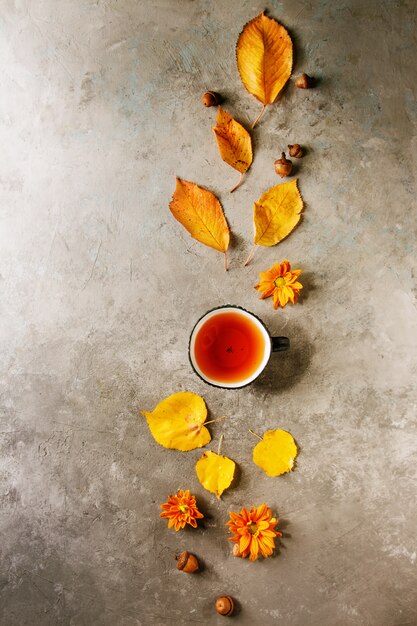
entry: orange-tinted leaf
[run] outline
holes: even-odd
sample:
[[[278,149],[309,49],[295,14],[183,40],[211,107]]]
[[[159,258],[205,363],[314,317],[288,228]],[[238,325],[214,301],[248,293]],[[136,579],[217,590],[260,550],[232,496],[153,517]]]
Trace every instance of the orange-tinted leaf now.
[[[221,204],[215,195],[209,191],[200,187],[194,183],[177,178],[176,181],[176,188],[169,206],[173,215],[187,230],[193,238],[204,244],[224,253],[226,253],[229,243],[230,237],[229,228],[226,221]]]
[[[286,29],[280,24],[262,13],[246,24],[238,39],[236,51],[238,69],[245,88],[264,105],[272,104],[288,80],[291,74],[293,57],[293,48],[291,39]]]
[[[301,212],[303,208],[303,202],[297,186],[297,180],[295,179],[288,182],[276,185],[264,192],[254,206],[254,213],[255,235],[254,243],[265,246],[272,246],[276,244],[286,237],[295,227],[301,219]]]
[[[252,147],[251,138],[247,130],[240,124],[228,113],[219,106],[216,121],[216,125],[213,129],[216,137],[221,157],[226,163],[238,171],[242,174],[248,170],[252,162]]]

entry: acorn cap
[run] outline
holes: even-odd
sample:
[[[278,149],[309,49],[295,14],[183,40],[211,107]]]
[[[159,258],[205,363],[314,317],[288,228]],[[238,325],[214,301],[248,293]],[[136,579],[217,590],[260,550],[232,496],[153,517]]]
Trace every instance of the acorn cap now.
[[[187,551],[183,551],[181,554],[175,557],[177,561],[177,569],[181,571],[188,573],[192,573],[196,572],[199,568],[199,564],[197,558],[192,554]]]
[[[209,107],[216,106],[220,103],[221,99],[220,95],[215,92],[211,91],[208,91],[203,94],[202,99],[202,103],[205,107]]]
[[[232,597],[228,596],[219,596],[216,600],[216,610],[219,614],[225,616],[229,616],[233,614],[234,608],[234,602]]]
[[[300,145],[298,144],[292,144],[294,145],[288,144],[289,154],[291,157],[300,158],[303,156],[303,151]]]
[[[314,85],[315,83],[314,78],[305,73],[302,73],[295,81],[296,88],[297,87],[303,89],[308,89],[315,86]]]

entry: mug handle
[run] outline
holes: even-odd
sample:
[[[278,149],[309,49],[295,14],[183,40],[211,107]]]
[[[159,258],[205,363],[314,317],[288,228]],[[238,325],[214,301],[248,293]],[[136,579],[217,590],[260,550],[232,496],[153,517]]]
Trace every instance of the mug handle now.
[[[288,338],[286,337],[272,337],[272,351],[275,352],[284,351],[290,348],[290,342]]]

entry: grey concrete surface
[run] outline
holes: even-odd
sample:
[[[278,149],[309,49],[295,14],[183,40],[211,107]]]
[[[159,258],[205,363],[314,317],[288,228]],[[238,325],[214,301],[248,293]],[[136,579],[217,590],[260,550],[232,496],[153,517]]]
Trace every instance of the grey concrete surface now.
[[[227,623],[212,609],[215,596],[226,592],[240,603],[233,623],[249,626],[415,626],[417,622],[416,426],[417,328],[415,175],[416,171],[416,3],[412,0],[260,1],[2,0],[0,13],[1,113],[1,174],[0,287],[1,291],[0,620],[1,626],[153,626]],[[305,70],[320,79],[316,90],[300,91],[290,82],[279,103],[270,108],[254,133],[255,159],[243,186],[231,196],[228,192],[238,175],[220,160],[212,131],[215,113],[200,106],[200,95],[208,88],[225,94],[225,108],[247,126],[259,112],[259,103],[243,89],[235,65],[234,46],[242,25],[266,7],[292,34],[296,48],[295,74]],[[192,324],[206,309],[225,303],[241,304],[263,318],[273,333],[288,334],[292,350],[276,357],[258,383],[237,392],[212,389],[195,377],[187,361],[187,341]],[[169,451],[155,444],[138,409],[151,410],[161,398],[184,389],[204,396],[212,417],[227,415],[228,419],[211,426],[213,450],[224,433],[223,452],[239,464],[237,484],[218,501],[199,485],[193,466],[202,453]],[[309,154],[296,166],[306,210],[300,227],[277,247],[259,249],[251,266],[242,267],[252,240],[252,206],[263,190],[278,182],[272,163],[289,142],[306,145]],[[228,274],[224,274],[221,255],[193,241],[168,212],[175,174],[208,187],[220,197],[234,235]],[[229,511],[265,501],[277,512],[284,535],[277,557],[253,563],[231,557],[225,526]],[[269,478],[250,461],[255,441],[247,430],[290,429],[300,446],[296,470],[285,477]],[[300,304],[275,312],[270,301],[260,301],[253,287],[260,271],[285,258],[303,269],[304,292]],[[174,533],[159,516],[159,504],[179,487],[192,489],[207,518],[199,530]],[[175,571],[174,555],[185,548],[197,553],[206,565],[201,575],[188,576]]]

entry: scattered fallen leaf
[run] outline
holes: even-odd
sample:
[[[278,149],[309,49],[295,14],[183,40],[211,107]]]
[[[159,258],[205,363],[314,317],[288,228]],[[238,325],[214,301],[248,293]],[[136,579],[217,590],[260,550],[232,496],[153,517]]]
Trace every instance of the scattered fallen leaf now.
[[[303,202],[297,186],[297,179],[274,186],[262,194],[258,201],[255,202],[254,211],[255,235],[254,243],[259,245],[268,246],[272,246],[276,244],[286,237],[295,227],[301,219],[300,215],[303,207]]]
[[[233,479],[235,468],[235,462],[227,457],[215,453],[211,451],[206,451],[196,464],[196,472],[199,480],[205,489],[215,494],[219,499],[223,491],[229,487]]]
[[[253,451],[253,459],[254,463],[263,469],[268,476],[277,476],[290,471],[293,467],[295,458],[297,455],[297,447],[291,434],[283,430],[278,429],[276,430],[270,430],[265,432],[262,439],[255,447]]]
[[[173,215],[187,230],[193,238],[210,247],[224,253],[225,257],[225,270],[227,267],[226,252],[228,248],[230,239],[230,232],[220,203],[216,196],[211,192],[198,186],[197,184],[177,178],[176,183],[176,188],[169,206]]]
[[[236,186],[231,189],[231,193],[241,184],[243,175],[249,168],[252,162],[253,157],[252,152],[252,144],[250,135],[244,127],[235,120],[232,116],[219,106],[216,121],[216,125],[213,129],[215,134],[222,159],[241,174],[240,179]]]
[[[254,127],[264,112],[267,105],[272,104],[290,77],[292,68],[293,56],[293,47],[291,39],[286,29],[276,21],[266,16],[262,13],[246,24],[238,38],[236,50],[237,64],[241,79],[247,91],[253,95],[264,105],[262,110],[252,126]]]
[[[255,228],[254,247],[245,264],[246,266],[251,259],[256,245],[269,246],[275,245],[291,233],[301,219],[301,212],[303,208],[303,202],[297,186],[297,179],[295,179],[272,187],[262,194],[260,198],[255,202],[254,209],[254,224]]]
[[[205,446],[211,439],[210,433],[204,425],[207,415],[207,409],[203,398],[191,392],[178,392],[161,401],[152,412],[140,411],[145,416],[152,435],[159,444],[165,447],[186,451]]]

